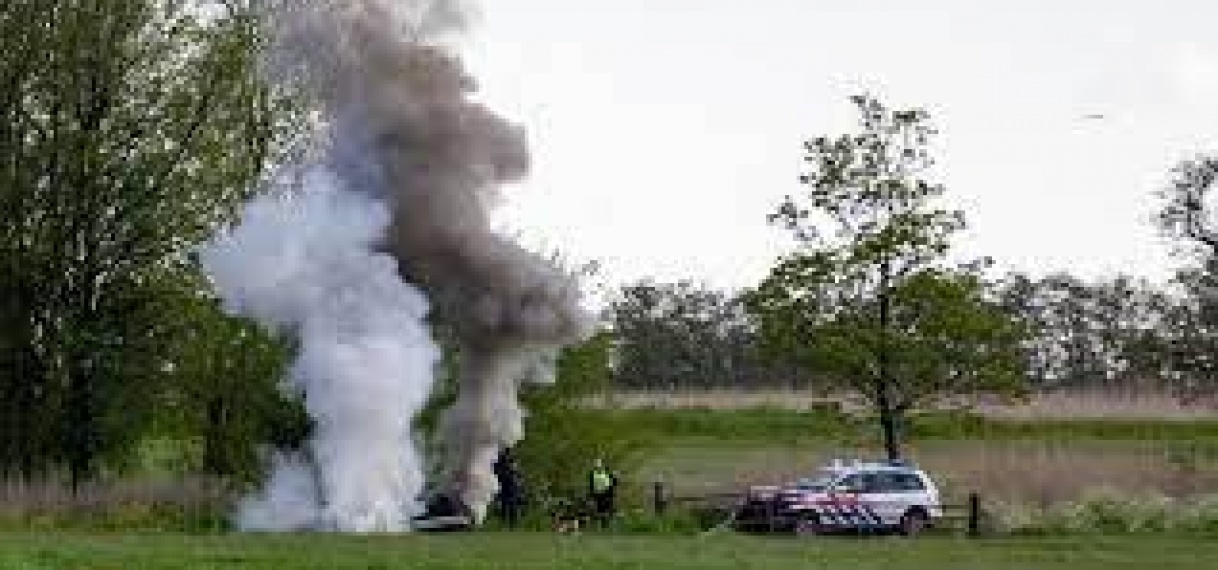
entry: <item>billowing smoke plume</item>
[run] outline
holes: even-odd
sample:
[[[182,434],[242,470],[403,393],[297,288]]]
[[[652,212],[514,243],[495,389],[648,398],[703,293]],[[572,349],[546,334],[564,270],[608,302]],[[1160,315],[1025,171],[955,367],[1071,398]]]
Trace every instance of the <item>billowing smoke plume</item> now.
[[[390,221],[389,211],[382,202],[351,192],[327,170],[315,166],[301,174],[299,192],[291,196],[266,196],[248,206],[241,225],[213,242],[202,254],[205,264],[230,307],[297,336],[299,349],[289,377],[293,388],[304,395],[307,410],[315,422],[315,432],[304,452],[276,457],[271,479],[262,496],[246,501],[239,516],[244,527],[260,529],[327,529],[360,531],[404,529],[417,508],[415,498],[423,482],[423,472],[410,435],[411,419],[427,402],[438,352],[424,323],[428,305],[420,292],[400,281],[394,258],[374,251]]]
[[[481,519],[497,487],[491,467],[500,450],[522,438],[523,415],[516,398],[521,382],[549,380],[555,351],[587,334],[592,319],[581,309],[576,282],[552,263],[492,231],[488,214],[502,184],[521,179],[530,164],[523,132],[471,99],[475,85],[444,41],[465,24],[464,12],[454,0],[288,0],[268,3],[274,36],[267,59],[270,79],[300,87],[318,104],[325,133],[319,163],[304,167],[302,190],[293,198],[264,198],[250,206],[240,225],[208,246],[204,260],[230,307],[300,335],[300,353],[291,377],[318,426],[306,454],[280,457],[263,495],[244,505],[243,524],[257,528],[401,529],[414,511],[421,486],[420,464],[409,433],[410,422],[430,392],[437,351],[426,328],[427,304],[410,282],[425,292],[459,355],[458,401],[442,417],[443,478],[439,488],[460,499]]]

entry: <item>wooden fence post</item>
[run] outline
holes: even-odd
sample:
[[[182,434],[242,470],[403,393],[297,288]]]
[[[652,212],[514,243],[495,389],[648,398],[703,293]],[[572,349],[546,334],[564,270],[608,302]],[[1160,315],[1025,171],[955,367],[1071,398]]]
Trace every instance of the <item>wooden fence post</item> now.
[[[668,500],[665,488],[664,483],[660,481],[656,481],[653,486],[653,503],[654,513],[658,516],[663,515],[666,511]]]
[[[972,491],[968,498],[968,522],[967,533],[970,538],[978,538],[981,534],[981,513],[980,498],[978,493]]]

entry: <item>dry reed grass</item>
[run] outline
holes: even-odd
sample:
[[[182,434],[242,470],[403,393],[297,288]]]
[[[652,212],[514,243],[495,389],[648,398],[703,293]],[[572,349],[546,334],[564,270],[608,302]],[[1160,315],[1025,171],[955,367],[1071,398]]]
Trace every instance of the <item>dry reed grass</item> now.
[[[721,409],[770,408],[798,410],[802,411],[839,403],[841,399],[830,398],[819,392],[777,389],[757,390],[713,389],[707,390],[657,391],[617,391],[588,399],[589,406],[622,409]]]
[[[28,482],[20,481],[0,481],[0,518],[11,519],[38,516],[101,514],[133,508],[161,507],[189,511],[203,511],[225,505],[231,498],[231,492],[220,480],[203,477],[186,477],[169,479],[138,479],[88,483],[80,486],[75,492],[69,487],[57,481]]]
[[[1012,441],[1008,442],[970,442],[953,445],[930,446],[916,451],[921,465],[942,478],[947,489],[955,495],[975,489],[990,497],[1005,501],[1017,501],[1044,506],[1079,498],[1091,489],[1104,488],[1133,495],[1151,493],[1174,497],[1187,497],[1213,493],[1218,487],[1218,470],[1212,458],[1186,451],[1174,451],[1170,444],[1159,442],[1095,442]]]
[[[1035,420],[1076,419],[1167,420],[1178,421],[1192,421],[1218,418],[1218,410],[1211,404],[1201,402],[1185,403],[1172,394],[1162,392],[1078,390],[1035,394],[1027,403],[1016,405],[988,404],[982,402],[974,408],[983,415],[997,419]]]
[[[968,407],[986,416],[997,419],[1038,420],[1083,419],[1114,419],[1191,421],[1218,418],[1218,409],[1207,403],[1185,403],[1168,393],[1141,391],[1135,392],[1088,390],[1037,393],[1023,403],[971,402],[945,403],[943,407]],[[774,389],[760,390],[714,389],[678,391],[618,391],[589,399],[588,404],[593,407],[623,409],[712,409],[719,410],[765,408],[804,411],[835,405],[849,414],[865,409],[856,397],[829,395],[819,391]]]

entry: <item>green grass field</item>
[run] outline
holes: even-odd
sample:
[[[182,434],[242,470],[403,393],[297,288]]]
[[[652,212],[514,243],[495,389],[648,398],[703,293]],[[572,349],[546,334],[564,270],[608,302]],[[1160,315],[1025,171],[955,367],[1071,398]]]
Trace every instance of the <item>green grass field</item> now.
[[[486,533],[467,535],[418,535],[410,536],[246,535],[194,536],[170,535],[0,535],[0,567],[19,569],[77,568],[94,570],[171,569],[315,569],[349,568],[372,569],[413,568],[477,570],[515,568],[545,570],[665,568],[698,570],[759,568],[772,569],[790,568],[939,570],[1066,569],[1072,570],[1153,568],[1157,570],[1218,568],[1218,542],[1177,539],[1011,539],[972,541],[947,538],[809,539],[718,534],[705,537]]]

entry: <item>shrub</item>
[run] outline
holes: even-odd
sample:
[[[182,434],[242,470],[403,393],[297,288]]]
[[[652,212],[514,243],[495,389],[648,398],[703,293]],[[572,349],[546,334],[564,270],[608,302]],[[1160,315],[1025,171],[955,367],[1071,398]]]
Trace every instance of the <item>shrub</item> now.
[[[998,504],[991,507],[997,531],[1014,534],[1059,535],[1099,534],[1106,535],[1180,533],[1218,533],[1218,496],[1212,496],[1179,500],[1156,494],[1132,495],[1102,488],[1087,492],[1081,499],[1038,508],[1014,503]]]
[[[611,337],[606,333],[600,333],[584,343],[564,349],[557,364],[557,380],[554,386],[527,388],[522,395],[527,412],[525,437],[515,450],[528,486],[527,490],[534,503],[541,504],[561,500],[573,502],[583,500],[587,494],[587,476],[596,459],[600,458],[623,479],[636,470],[635,462],[649,441],[638,427],[630,423],[592,412],[579,404],[586,395],[606,389],[609,380]],[[617,498],[624,508],[640,503],[642,494],[632,482],[622,479]]]
[[[1190,501],[1178,514],[1177,523],[1178,528],[1185,531],[1212,534],[1218,534],[1218,495],[1210,495]]]

